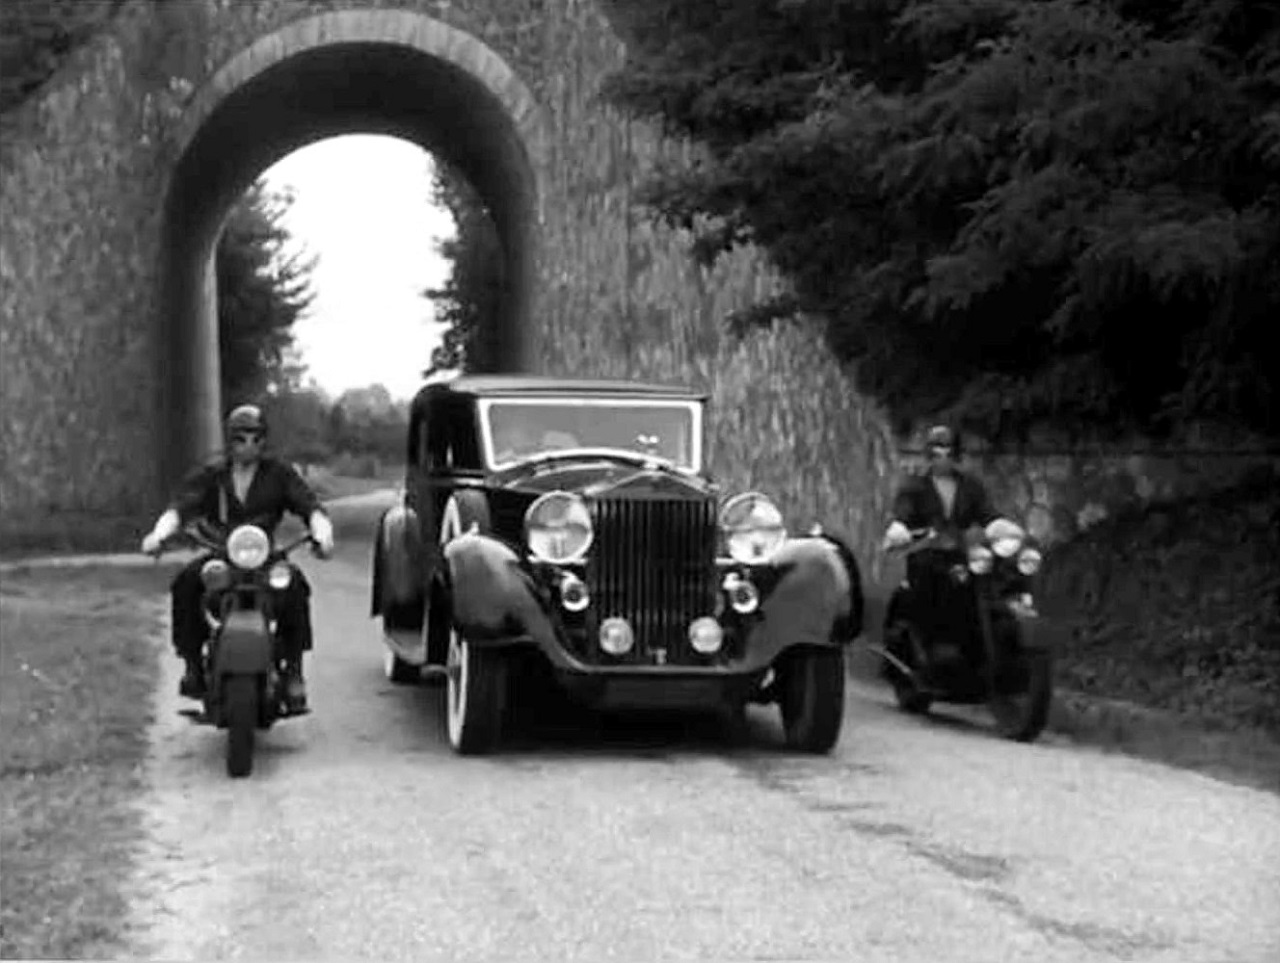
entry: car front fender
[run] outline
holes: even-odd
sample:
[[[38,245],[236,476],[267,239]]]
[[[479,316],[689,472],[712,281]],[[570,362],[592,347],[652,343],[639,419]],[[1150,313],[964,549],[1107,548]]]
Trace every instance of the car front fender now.
[[[399,606],[408,606],[421,601],[425,584],[426,561],[418,514],[411,507],[401,504],[390,507],[379,519],[375,547],[373,597],[372,615],[376,616]]]
[[[851,552],[840,542],[824,535],[789,540],[770,561],[776,583],[760,602],[760,617],[749,633],[749,648],[776,652],[793,645],[822,645],[848,643],[860,633],[862,626],[862,594],[859,573]]]
[[[445,546],[444,555],[450,586],[451,616],[457,628],[474,644],[509,642],[525,636],[546,644],[556,638],[555,628],[540,604],[531,577],[523,569],[515,552],[501,541],[477,532],[468,532],[453,539]]]

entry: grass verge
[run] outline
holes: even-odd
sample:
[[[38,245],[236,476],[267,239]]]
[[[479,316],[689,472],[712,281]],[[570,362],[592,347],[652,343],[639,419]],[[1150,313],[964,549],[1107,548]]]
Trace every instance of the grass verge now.
[[[109,958],[122,952],[119,941],[127,907],[122,889],[134,845],[142,830],[132,803],[143,787],[148,727],[159,663],[154,637],[160,623],[164,590],[173,567],[130,569],[90,567],[67,570],[33,569],[6,573],[0,581],[0,860],[3,864],[3,897],[0,901],[0,959]]]

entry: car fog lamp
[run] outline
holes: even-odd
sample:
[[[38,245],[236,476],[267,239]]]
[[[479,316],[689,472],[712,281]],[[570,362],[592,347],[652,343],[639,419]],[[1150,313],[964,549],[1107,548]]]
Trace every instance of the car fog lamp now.
[[[574,613],[584,611],[590,603],[590,596],[586,585],[580,578],[571,573],[566,573],[561,581],[560,586],[561,603],[566,610]]]
[[[725,536],[727,551],[734,560],[741,563],[765,563],[785,542],[787,535],[780,510],[765,496],[756,492],[747,492],[731,498],[721,511],[720,524]]]
[[[627,621],[620,617],[612,617],[605,620],[601,625],[599,631],[599,639],[601,648],[608,654],[616,656],[626,654],[634,645],[634,634],[631,627]]]
[[[985,574],[992,570],[994,562],[992,551],[984,546],[974,546],[969,549],[968,556],[968,567],[974,574]]]
[[[689,629],[689,639],[691,647],[697,652],[703,654],[713,654],[719,650],[723,641],[723,630],[717,621],[710,617],[701,617],[691,623]]]
[[[730,606],[739,614],[748,614],[756,610],[759,604],[759,593],[754,584],[736,573],[732,573],[727,576],[722,584],[722,588],[728,597]]]
[[[265,563],[270,554],[270,538],[264,530],[254,525],[241,525],[231,532],[227,542],[227,553],[232,563],[240,569],[249,570],[257,569]]]
[[[1017,566],[1020,573],[1027,576],[1033,575],[1041,569],[1042,561],[1042,555],[1040,551],[1034,548],[1029,547],[1022,550],[1017,559]]]
[[[529,551],[537,560],[558,564],[566,564],[579,561],[585,556],[594,539],[594,532],[588,507],[579,495],[562,491],[553,491],[538,497],[530,506],[525,515],[525,531]]]
[[[231,581],[230,567],[220,559],[210,559],[203,564],[200,571],[200,577],[207,590],[220,590],[227,587]]]
[[[288,564],[281,562],[273,566],[270,571],[268,577],[268,583],[271,588],[278,591],[283,590],[288,588],[292,581],[293,577],[292,569]]]

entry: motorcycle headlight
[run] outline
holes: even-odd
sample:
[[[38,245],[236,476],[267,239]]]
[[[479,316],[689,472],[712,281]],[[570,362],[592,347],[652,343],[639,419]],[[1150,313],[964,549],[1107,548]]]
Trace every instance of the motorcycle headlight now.
[[[265,563],[270,554],[271,547],[270,538],[264,530],[254,525],[241,525],[231,532],[227,542],[227,553],[232,563],[240,569],[249,570],[257,569]]]
[[[595,538],[589,510],[581,497],[568,492],[554,491],[540,496],[530,506],[525,515],[525,534],[530,553],[538,560],[556,564],[565,564],[582,560]]]
[[[968,567],[974,574],[984,574],[991,571],[994,563],[992,551],[984,546],[978,545],[970,548],[968,552]]]
[[[765,562],[782,546],[787,536],[781,513],[773,502],[760,493],[748,492],[734,497],[727,502],[721,512],[720,525],[725,535],[727,551],[734,560],[740,563]]]
[[[1027,576],[1033,575],[1041,569],[1042,561],[1042,555],[1040,551],[1032,547],[1027,547],[1022,550],[1017,559],[1017,566],[1020,573]]]
[[[203,564],[200,571],[200,576],[205,587],[211,591],[217,591],[226,588],[231,582],[231,575],[229,565],[220,559],[210,559]]]
[[[1022,546],[1026,537],[1026,533],[1017,523],[1005,518],[997,518],[986,527],[984,533],[996,555],[1002,558],[1009,558],[1014,556]]]
[[[278,591],[286,589],[291,583],[293,575],[290,567],[287,563],[281,562],[273,566],[270,571],[268,577],[268,583],[271,588]]]

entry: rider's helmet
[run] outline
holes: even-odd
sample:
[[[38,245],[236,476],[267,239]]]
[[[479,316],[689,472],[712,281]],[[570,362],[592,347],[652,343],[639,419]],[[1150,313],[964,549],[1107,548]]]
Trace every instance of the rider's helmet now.
[[[962,453],[962,446],[957,432],[948,425],[935,425],[928,429],[925,440],[925,450],[932,457],[934,449],[948,449],[952,459],[958,459]]]
[[[264,415],[260,407],[250,404],[244,404],[236,407],[227,415],[224,425],[224,430],[228,440],[239,433],[256,433],[260,438],[265,437],[267,430],[267,423]]]

